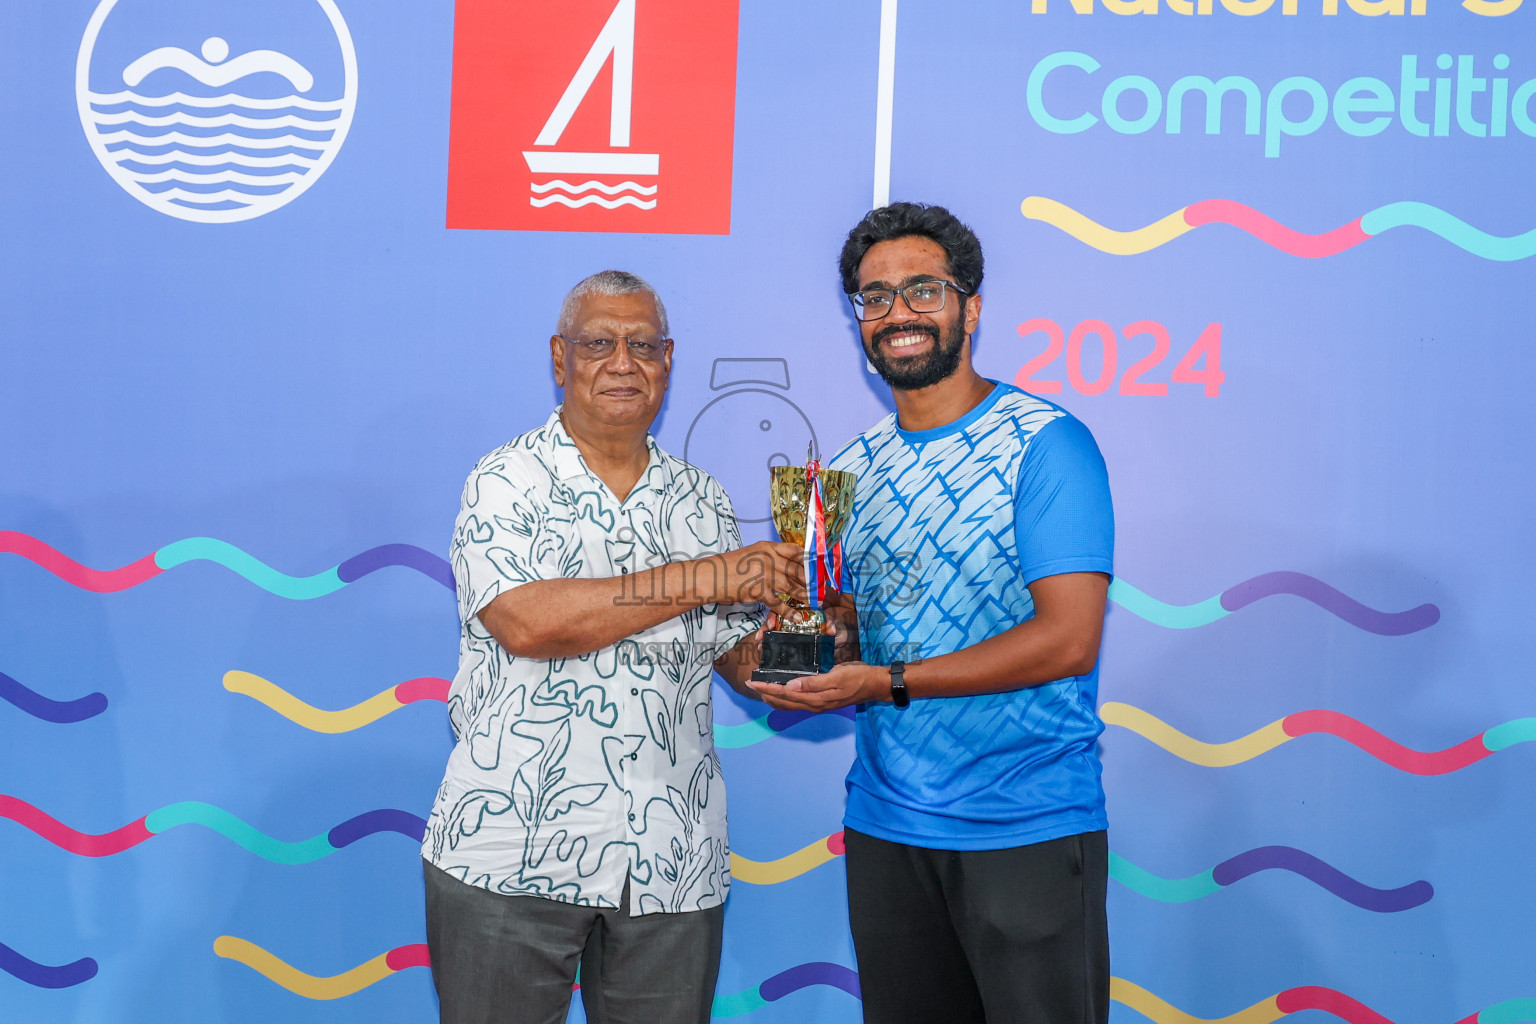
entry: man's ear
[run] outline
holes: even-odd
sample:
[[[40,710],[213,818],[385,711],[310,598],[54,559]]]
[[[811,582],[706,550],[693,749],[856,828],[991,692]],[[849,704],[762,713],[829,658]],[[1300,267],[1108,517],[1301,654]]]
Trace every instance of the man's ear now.
[[[965,334],[969,335],[974,333],[978,329],[982,305],[980,293],[967,297],[965,305]]]
[[[558,335],[552,335],[550,339],[550,350],[556,387],[564,388],[564,378],[565,374],[564,357],[565,352],[563,339]]]

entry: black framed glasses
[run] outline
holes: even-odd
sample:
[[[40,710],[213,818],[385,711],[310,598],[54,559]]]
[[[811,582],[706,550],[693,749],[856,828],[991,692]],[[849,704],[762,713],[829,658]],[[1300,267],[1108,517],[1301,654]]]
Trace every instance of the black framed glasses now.
[[[619,341],[623,341],[630,356],[638,361],[651,362],[661,361],[666,340],[652,335],[629,335],[616,337],[596,336],[567,337],[563,335],[556,335],[575,346],[579,358],[596,361],[604,359],[616,352]]]
[[[849,295],[856,317],[861,321],[879,320],[889,314],[894,306],[896,297],[899,293],[909,309],[915,313],[931,313],[940,311],[945,307],[947,290],[952,290],[962,296],[971,294],[952,282],[936,280],[916,282],[900,289],[866,288]]]

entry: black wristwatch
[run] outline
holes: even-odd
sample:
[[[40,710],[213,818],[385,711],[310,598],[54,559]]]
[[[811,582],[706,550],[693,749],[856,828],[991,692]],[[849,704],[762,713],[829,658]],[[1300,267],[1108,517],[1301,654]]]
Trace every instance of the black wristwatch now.
[[[910,696],[904,680],[904,662],[899,660],[891,663],[889,667],[891,679],[891,696],[893,705],[897,708],[906,708],[910,702]]]

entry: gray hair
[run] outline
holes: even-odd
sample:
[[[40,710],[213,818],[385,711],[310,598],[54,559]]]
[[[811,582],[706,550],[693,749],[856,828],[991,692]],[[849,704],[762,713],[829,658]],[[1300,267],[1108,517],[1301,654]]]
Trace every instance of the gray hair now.
[[[590,295],[617,296],[641,293],[648,296],[654,303],[662,337],[669,336],[668,318],[663,301],[655,289],[638,275],[618,270],[604,270],[586,278],[573,287],[563,300],[557,325],[557,333],[563,336],[569,336],[575,327],[576,314],[583,300]]]

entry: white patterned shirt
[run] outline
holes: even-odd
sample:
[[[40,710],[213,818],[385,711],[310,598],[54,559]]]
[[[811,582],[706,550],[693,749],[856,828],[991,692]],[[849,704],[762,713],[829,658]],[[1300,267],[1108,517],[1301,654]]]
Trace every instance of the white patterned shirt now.
[[[626,879],[630,879],[630,913],[683,912],[722,904],[730,884],[725,794],[714,744],[711,699],[712,662],[764,621],[760,605],[698,607],[604,649],[573,657],[546,659],[513,656],[495,640],[477,617],[497,596],[529,581],[565,578],[608,578],[738,548],[742,540],[729,499],[711,475],[665,453],[648,436],[649,464],[623,503],[589,469],[561,422],[558,408],[545,424],[480,459],[466,482],[451,549],[461,623],[460,663],[447,702],[456,741],[428,823],[422,855],[437,867],[471,884],[504,894],[534,895],[575,904],[618,907]],[[625,598],[637,602],[664,596],[628,592]]]

